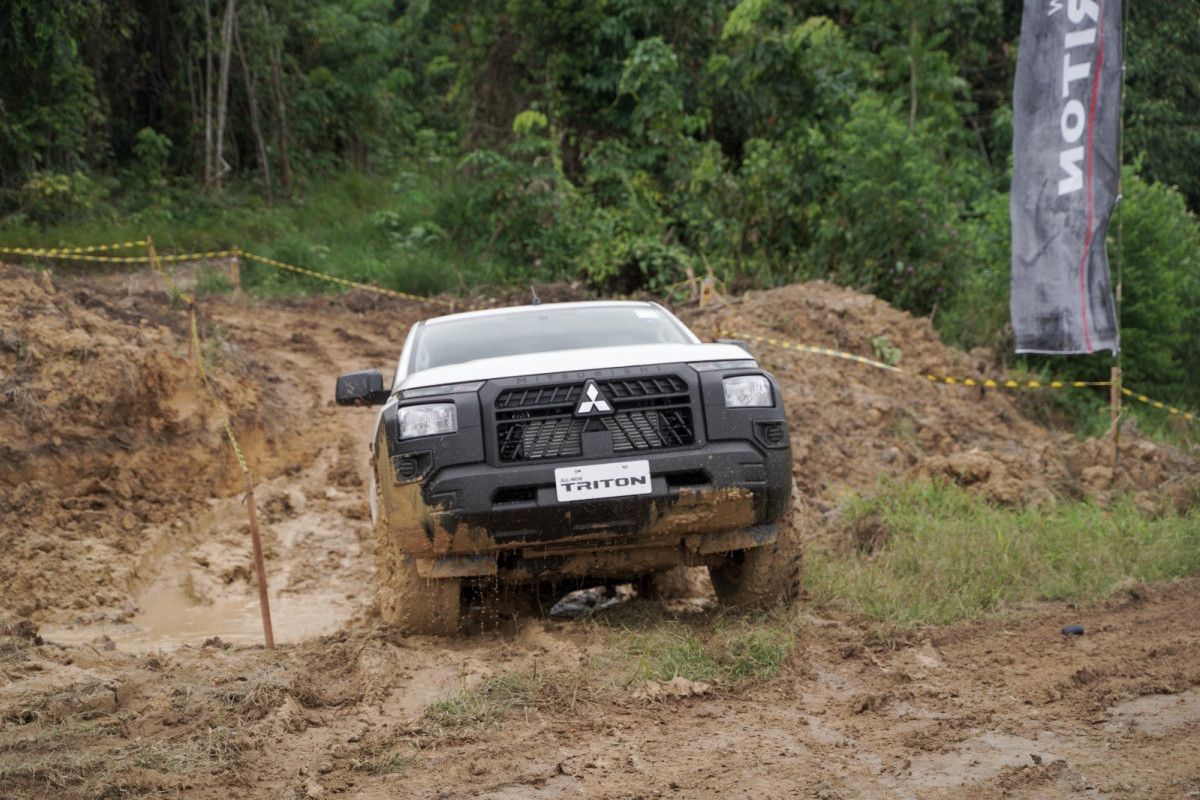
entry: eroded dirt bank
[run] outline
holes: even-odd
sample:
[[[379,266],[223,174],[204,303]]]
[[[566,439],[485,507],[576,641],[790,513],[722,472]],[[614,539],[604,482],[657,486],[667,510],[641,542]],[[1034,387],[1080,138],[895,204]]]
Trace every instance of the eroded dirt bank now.
[[[751,690],[646,700],[616,680],[532,709],[515,709],[493,726],[441,727],[422,714],[428,703],[494,674],[565,674],[604,650],[607,628],[591,622],[555,622],[533,612],[461,640],[397,639],[375,625],[368,510],[362,488],[372,411],[333,408],[333,379],[342,371],[392,365],[407,327],[431,308],[365,294],[287,301],[205,298],[199,307],[203,360],[257,482],[278,650],[262,651],[240,474],[222,423],[187,356],[186,315],[150,274],[72,281],[0,266],[0,703],[0,795],[4,796],[381,797],[1200,797],[1200,581],[1130,590],[1094,609],[1038,606],[1007,622],[934,629],[896,641],[869,624],[800,606],[792,623],[801,636],[781,675]],[[1051,497],[1133,493],[1147,513],[1197,504],[1196,462],[1126,429],[1119,471],[1112,475],[1106,441],[1078,442],[1025,420],[1006,394],[889,375],[854,363],[754,345],[787,393],[798,481],[814,531],[837,535],[837,499],[890,474],[943,475],[1005,504],[1035,504]],[[931,327],[869,297],[820,283],[749,294],[715,310],[682,312],[701,337],[727,329],[875,356],[870,339],[886,335],[907,370],[958,377],[996,377],[987,354],[966,355],[940,345]],[[1058,631],[1068,622],[1085,625],[1086,636],[1065,638]],[[699,612],[692,625],[712,624],[712,612]]]

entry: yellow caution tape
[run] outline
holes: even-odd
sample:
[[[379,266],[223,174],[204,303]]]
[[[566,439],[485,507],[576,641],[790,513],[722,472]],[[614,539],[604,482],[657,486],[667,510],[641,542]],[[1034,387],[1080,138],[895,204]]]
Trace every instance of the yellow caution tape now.
[[[95,256],[60,253],[53,254],[46,251],[39,253],[30,251],[22,254],[39,255],[57,258],[61,260],[119,263],[150,263],[152,259],[148,256],[117,257],[113,256]],[[159,261],[172,262],[178,262],[227,257],[234,255],[236,251],[225,250],[205,252],[158,256]],[[22,252],[16,250],[8,252]]]
[[[0,247],[0,252],[14,254],[53,257],[76,254],[99,252],[113,250],[129,249],[148,245],[146,240],[112,244],[70,248],[14,248]]]
[[[452,302],[437,298],[415,295],[364,283],[354,281],[298,267],[243,251],[235,251],[236,255],[286,270],[345,286],[409,300],[453,306]]]
[[[1006,388],[1051,388],[1105,386],[1112,386],[1110,381],[1087,382],[1081,381],[1025,381],[960,378],[937,376],[929,374],[919,375],[882,362],[853,354],[826,348],[797,344],[771,338],[742,333],[720,330],[719,335],[760,342],[780,347],[830,356],[848,360],[886,370],[925,378],[929,381],[954,385]]]
[[[240,467],[243,473],[248,473],[249,469],[236,438],[231,424],[204,368],[200,345],[195,313],[190,313],[190,325],[191,335],[198,371],[221,420]]]
[[[1126,387],[1122,387],[1121,392],[1142,402],[1167,411],[1172,414],[1181,416],[1189,422],[1193,421],[1197,418],[1197,414],[1192,412],[1185,412],[1177,408],[1168,405],[1159,401],[1153,400],[1142,394],[1137,394]]]
[[[781,340],[749,334],[723,330],[719,330],[717,334],[744,340],[749,340],[764,343],[783,348],[819,354],[848,360],[886,370],[896,372],[906,372],[897,367],[872,359],[844,352],[821,347],[798,344]]]
[[[1022,382],[1011,380],[1000,381],[988,379],[979,379],[943,377],[926,374],[922,376],[931,381],[954,385],[1013,388],[1065,388],[1069,387],[1112,386],[1111,381],[1099,381],[1095,382],[1079,381],[1030,381]]]
[[[155,250],[153,244],[148,243],[149,259],[152,268],[160,274],[167,283],[175,295],[182,299],[185,305],[190,307],[194,305],[195,301],[194,297],[180,290],[171,277],[161,266],[160,259]]]

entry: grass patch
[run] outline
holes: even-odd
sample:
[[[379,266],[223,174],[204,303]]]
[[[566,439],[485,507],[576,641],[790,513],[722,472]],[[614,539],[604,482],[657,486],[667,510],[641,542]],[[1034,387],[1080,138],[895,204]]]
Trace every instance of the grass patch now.
[[[61,741],[48,752],[41,746],[36,754],[21,752],[22,748],[6,748],[0,752],[0,795],[11,797],[53,794],[84,798],[101,798],[134,795],[180,787],[188,783],[187,776],[215,772],[232,773],[238,766],[238,754],[250,747],[252,743],[239,733],[226,728],[215,728],[195,740],[178,742],[148,741],[117,747],[105,747],[103,743],[82,741],[78,739]]]
[[[560,714],[575,713],[581,705],[592,705],[614,692],[622,692],[650,681],[669,681],[677,677],[716,684],[722,688],[735,689],[775,676],[795,645],[795,635],[790,623],[754,616],[722,614],[710,621],[702,617],[696,626],[660,615],[641,613],[637,629],[612,626],[612,621],[599,618],[593,623],[606,628],[607,649],[574,669],[561,672],[524,672],[492,676],[437,701],[425,708],[425,719],[447,729],[496,727],[514,709],[534,709]]]
[[[402,774],[418,762],[417,754],[394,751],[384,751],[382,752],[369,752],[361,759],[355,762],[353,769],[373,775]]]
[[[467,688],[433,703],[425,709],[425,717],[438,725],[448,728],[476,727],[485,728],[495,725],[511,708],[537,708],[569,713],[574,712],[580,703],[590,701],[596,689],[590,678],[590,670],[585,667],[561,673],[525,672],[490,676],[472,688]]]
[[[669,681],[679,677],[692,681],[716,682],[723,686],[734,687],[753,681],[765,680],[777,673],[796,642],[792,633],[758,619],[722,617],[708,630],[697,631],[687,624],[664,623],[645,631],[623,631],[615,643],[636,666],[628,683],[651,681]]]
[[[886,484],[875,496],[853,500],[845,510],[847,532],[866,519],[874,530],[855,547],[850,534],[808,554],[805,582],[810,597],[818,603],[900,625],[949,623],[996,614],[1039,600],[1093,602],[1132,582],[1158,582],[1200,573],[1200,523],[1195,514],[1151,518],[1126,499],[1106,509],[1085,501],[1065,501],[1032,509],[1000,509],[954,485],[915,482]]]

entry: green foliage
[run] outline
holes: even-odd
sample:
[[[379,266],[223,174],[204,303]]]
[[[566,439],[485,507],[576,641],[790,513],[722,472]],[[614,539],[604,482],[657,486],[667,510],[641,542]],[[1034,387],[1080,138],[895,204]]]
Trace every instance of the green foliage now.
[[[33,172],[44,171],[72,174],[85,167],[84,161],[91,152],[102,151],[105,144],[103,134],[91,135],[102,121],[100,100],[95,95],[95,78],[80,50],[80,39],[86,36],[87,26],[106,20],[103,4],[92,0],[12,0],[0,16],[0,73],[6,77],[0,84],[0,178],[5,187],[28,182]]]
[[[30,175],[20,189],[18,196],[19,218],[43,226],[81,219],[100,208],[107,191],[81,172],[62,174],[47,172],[38,172]]]
[[[1186,209],[1181,193],[1163,184],[1143,181],[1129,166],[1123,178],[1123,205],[1113,223],[1123,244],[1118,251],[1110,241],[1110,259],[1122,270],[1123,300],[1121,305],[1122,365],[1127,383],[1150,395],[1195,403],[1200,396],[1200,376],[1195,369],[1200,357],[1200,257],[1200,221]]]
[[[812,271],[832,275],[837,282],[877,294],[901,308],[926,314],[956,280],[964,242],[960,236],[961,216],[979,181],[969,163],[946,160],[933,120],[924,120],[911,127],[894,106],[884,105],[878,98],[867,96],[855,104],[842,131],[828,141],[826,162],[834,190],[832,196],[820,203],[814,240],[808,251]]]
[[[117,230],[184,248],[240,246],[406,291],[460,289],[479,283],[583,278],[603,292],[665,287],[708,268],[739,289],[823,277],[870,292],[916,314],[932,314],[944,337],[967,347],[985,345],[1007,358],[1009,98],[1021,6],[1004,0],[880,0],[784,2],[780,0],[500,0],[392,3],[387,0],[238,0],[231,40],[220,31],[225,4],[162,0],[151,15],[131,0],[14,0],[0,27],[0,101],[0,227],[24,246],[30,223],[52,228],[54,241],[110,241]],[[1189,69],[1200,33],[1200,5],[1148,0],[1134,5],[1126,37],[1129,66],[1126,153],[1140,158],[1126,177],[1125,365],[1130,381],[1181,405],[1194,405],[1198,348],[1195,223],[1200,171],[1200,71]],[[216,68],[224,51],[231,58],[221,165],[215,163]],[[247,279],[264,290],[318,289],[319,283],[250,266]],[[1098,360],[1028,361],[1028,370],[1095,378]]]
[[[162,181],[172,146],[170,139],[166,136],[157,132],[151,127],[147,127],[140,130],[136,136],[133,148],[134,153],[138,160],[144,179],[151,183],[157,183]]]
[[[1200,171],[1195,158],[1200,151],[1200,3],[1196,0],[1169,3],[1129,2],[1129,25],[1127,31],[1126,73],[1125,154],[1127,161],[1142,158],[1141,174],[1151,181],[1176,186],[1193,213],[1200,213]]]

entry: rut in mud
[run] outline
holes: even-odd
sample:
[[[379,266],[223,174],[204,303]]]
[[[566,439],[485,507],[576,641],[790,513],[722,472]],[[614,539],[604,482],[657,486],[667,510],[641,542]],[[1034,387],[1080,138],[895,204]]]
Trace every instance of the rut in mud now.
[[[1096,608],[1038,607],[1007,622],[934,629],[890,642],[868,623],[800,606],[792,622],[800,643],[776,678],[741,692],[697,686],[636,695],[617,682],[580,687],[482,726],[441,727],[423,712],[431,702],[494,675],[567,675],[604,652],[608,635],[603,624],[552,621],[536,605],[461,639],[397,639],[377,624],[369,511],[364,491],[372,410],[333,407],[333,378],[356,369],[390,369],[410,323],[433,312],[429,306],[362,293],[270,302],[233,297],[201,299],[202,357],[256,481],[278,651],[263,651],[239,469],[220,418],[187,356],[186,316],[151,274],[63,281],[9,266],[0,269],[0,587],[0,794],[7,796],[102,796],[123,790],[191,796],[656,797],[1200,796],[1200,611],[1196,581],[1131,590]],[[1200,473],[1194,460],[1126,429],[1119,472],[1111,472],[1107,441],[1080,442],[1027,421],[1011,395],[889,374],[855,363],[754,344],[755,354],[784,388],[808,530],[837,536],[837,500],[888,475],[943,476],[1003,504],[1035,504],[1057,496],[1133,496],[1147,512],[1194,507]],[[995,378],[992,356],[946,349],[930,326],[867,296],[817,282],[750,294],[714,309],[678,311],[703,339],[731,330],[874,356],[873,338],[886,337],[911,373]],[[698,628],[722,623],[695,590],[675,608]],[[1065,638],[1058,630],[1070,621],[1085,625],[1086,636]]]

